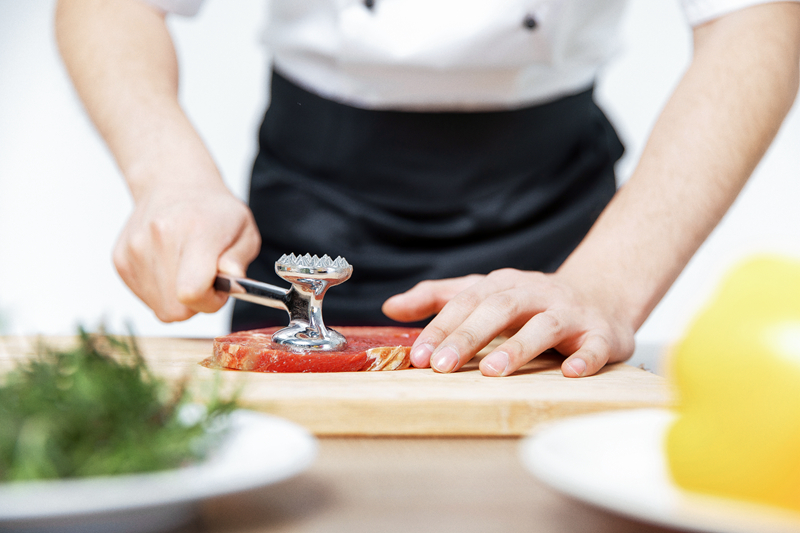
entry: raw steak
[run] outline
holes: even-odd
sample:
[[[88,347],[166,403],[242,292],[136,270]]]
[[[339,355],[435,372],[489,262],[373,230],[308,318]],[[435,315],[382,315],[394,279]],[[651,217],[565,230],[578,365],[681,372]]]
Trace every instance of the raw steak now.
[[[410,366],[410,347],[422,330],[418,328],[390,327],[340,327],[334,328],[347,338],[347,347],[338,351],[294,351],[285,346],[273,343],[271,339],[272,334],[282,328],[275,327],[238,332],[216,338],[214,342],[213,355],[201,363],[206,367],[263,372],[335,372],[391,370],[404,369]]]

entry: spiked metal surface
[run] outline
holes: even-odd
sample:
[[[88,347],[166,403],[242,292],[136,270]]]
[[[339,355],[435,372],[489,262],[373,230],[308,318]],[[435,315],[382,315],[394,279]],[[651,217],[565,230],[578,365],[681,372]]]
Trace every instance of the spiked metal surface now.
[[[292,254],[287,255],[285,254],[276,262],[276,266],[289,271],[304,271],[308,269],[317,271],[340,272],[353,268],[345,259],[340,256],[333,260],[326,254],[320,258],[316,255],[311,256],[310,254],[300,255]]]

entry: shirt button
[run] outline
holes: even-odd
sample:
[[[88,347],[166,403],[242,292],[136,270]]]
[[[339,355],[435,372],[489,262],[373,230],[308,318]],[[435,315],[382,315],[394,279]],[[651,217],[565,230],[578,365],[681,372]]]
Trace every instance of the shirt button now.
[[[527,14],[523,20],[523,26],[528,29],[531,30],[535,29],[538,25],[538,23],[534,16],[530,14]]]
[[[369,9],[373,9],[375,4],[375,0],[364,0],[364,5]]]

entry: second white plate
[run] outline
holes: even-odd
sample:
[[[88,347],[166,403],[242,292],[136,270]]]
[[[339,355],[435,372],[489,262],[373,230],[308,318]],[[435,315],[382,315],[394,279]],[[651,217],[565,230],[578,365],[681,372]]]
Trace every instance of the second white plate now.
[[[787,533],[800,531],[800,514],[734,500],[699,495],[682,490],[673,483],[668,472],[663,444],[666,431],[675,417],[671,411],[659,409],[625,410],[575,417],[554,423],[522,441],[520,452],[525,467],[544,482],[565,494],[606,509],[638,519],[670,527],[713,533]]]

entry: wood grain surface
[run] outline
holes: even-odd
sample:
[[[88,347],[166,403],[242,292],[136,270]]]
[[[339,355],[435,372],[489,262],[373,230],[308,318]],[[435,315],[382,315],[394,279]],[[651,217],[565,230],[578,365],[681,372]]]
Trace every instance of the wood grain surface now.
[[[331,533],[378,532],[385,533],[430,532],[489,533],[670,533],[674,531],[623,517],[585,504],[555,492],[524,470],[518,456],[519,438],[322,438],[320,442],[320,455],[312,467],[298,477],[276,485],[203,502],[199,521],[177,533]]]
[[[140,344],[145,355],[157,373],[172,381],[189,377],[199,395],[208,394],[217,379],[229,390],[240,390],[243,406],[295,421],[318,435],[337,436],[515,436],[527,434],[539,423],[568,416],[613,409],[669,406],[672,397],[664,378],[625,364],[610,365],[595,376],[577,379],[564,378],[560,370],[561,356],[544,354],[512,376],[501,378],[486,378],[477,369],[477,358],[454,374],[439,374],[427,369],[410,369],[401,371],[318,374],[271,374],[209,370],[197,364],[211,354],[213,340],[207,339],[141,338]],[[10,366],[13,360],[32,353],[36,339],[28,337],[0,337],[0,369]],[[74,339],[49,337],[44,341],[57,346],[68,346]]]

